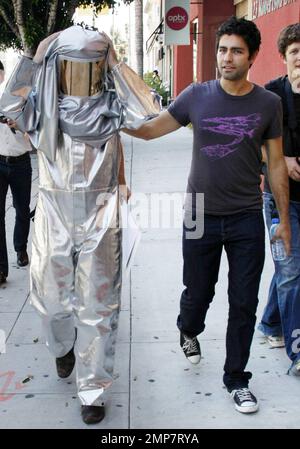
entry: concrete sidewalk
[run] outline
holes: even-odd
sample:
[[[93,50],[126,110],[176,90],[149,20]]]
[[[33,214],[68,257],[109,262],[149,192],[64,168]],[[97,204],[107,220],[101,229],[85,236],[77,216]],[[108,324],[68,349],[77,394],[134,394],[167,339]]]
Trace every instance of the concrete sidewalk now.
[[[106,408],[107,415],[103,423],[88,428],[109,429],[137,429],[267,428],[300,428],[300,379],[285,374],[290,364],[284,349],[271,349],[258,332],[255,335],[248,367],[254,374],[250,386],[260,401],[260,411],[253,415],[243,415],[237,412],[222,384],[223,367],[225,355],[225,335],[228,310],[227,301],[227,260],[223,258],[214,301],[208,313],[206,328],[200,339],[203,358],[198,366],[194,367],[187,362],[179,346],[179,335],[176,325],[182,282],[181,229],[148,229],[143,229],[142,236],[129,277],[125,279],[116,352],[115,379]],[[14,212],[10,197],[7,206],[7,236],[10,264],[9,280],[0,290],[0,326],[7,334],[6,353],[0,355],[0,428],[87,428],[81,420],[74,373],[67,380],[57,378],[53,359],[45,346],[38,317],[29,304],[28,268],[17,268],[12,243]],[[127,179],[133,192],[146,194],[151,207],[150,193],[184,192],[191,158],[192,134],[189,129],[181,129],[175,133],[154,141],[146,142],[125,137]],[[259,319],[265,303],[273,268],[268,247],[260,291]],[[34,180],[32,203],[36,202],[37,188],[36,156],[33,156]],[[139,214],[147,214],[145,201]]]

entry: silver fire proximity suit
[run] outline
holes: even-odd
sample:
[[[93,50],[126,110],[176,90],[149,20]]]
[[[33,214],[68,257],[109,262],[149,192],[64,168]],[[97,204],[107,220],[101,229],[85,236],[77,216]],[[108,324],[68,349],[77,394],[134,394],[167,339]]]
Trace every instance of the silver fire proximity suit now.
[[[104,391],[112,384],[115,346],[121,291],[121,227],[119,211],[118,178],[120,159],[120,138],[118,132],[121,128],[138,128],[144,119],[159,113],[159,105],[146,86],[129,67],[122,63],[117,65],[111,72],[107,71],[107,57],[109,45],[105,36],[98,32],[74,26],[62,32],[50,45],[45,55],[42,65],[38,65],[28,58],[22,57],[10,78],[0,102],[0,110],[6,116],[15,120],[21,130],[28,133],[34,146],[38,149],[39,177],[39,195],[36,211],[31,262],[31,302],[42,318],[48,347],[55,357],[61,357],[68,353],[75,343],[75,348],[78,395],[83,405],[101,405]],[[67,95],[60,89],[61,65],[62,60],[86,64],[103,63],[101,87],[97,93],[83,96]]]

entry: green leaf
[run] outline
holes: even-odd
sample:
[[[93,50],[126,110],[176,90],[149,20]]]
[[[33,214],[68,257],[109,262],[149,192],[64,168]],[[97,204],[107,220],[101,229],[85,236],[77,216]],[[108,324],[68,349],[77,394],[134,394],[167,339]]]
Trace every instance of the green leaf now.
[[[24,28],[25,42],[21,42],[20,37],[15,34],[7,24],[0,12],[0,50],[4,50],[11,47],[17,49],[24,50],[24,45],[34,53],[40,41],[48,35],[47,30],[48,18],[51,4],[51,0],[23,0],[22,4],[23,8]],[[72,16],[76,7],[85,6],[91,6],[91,0],[81,0],[77,1],[71,0],[59,0],[58,5],[56,19],[53,32],[65,29],[72,24]],[[17,28],[12,1],[10,0],[0,0],[0,6],[5,12],[11,24]],[[122,2],[114,0],[96,0],[93,2],[96,12],[100,12],[103,7],[112,7]],[[134,0],[123,0],[124,4],[129,4]]]

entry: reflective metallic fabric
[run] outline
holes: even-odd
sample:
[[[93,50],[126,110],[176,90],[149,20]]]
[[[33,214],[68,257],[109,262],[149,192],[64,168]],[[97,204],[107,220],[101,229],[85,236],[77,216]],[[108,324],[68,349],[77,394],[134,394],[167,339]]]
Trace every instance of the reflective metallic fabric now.
[[[75,341],[75,326],[77,329],[77,338],[75,347],[78,389],[80,398],[83,404],[97,404],[101,394],[112,382],[114,349],[120,305],[121,279],[121,229],[119,225],[119,207],[117,183],[120,153],[118,134],[111,138],[101,150],[73,140],[65,133],[58,148],[56,164],[50,164],[45,155],[39,151],[40,188],[35,220],[35,232],[33,237],[31,270],[32,288],[32,303],[43,319],[47,336],[47,345],[56,358],[68,353]]]
[[[103,394],[112,382],[114,357],[121,288],[121,225],[119,218],[118,178],[121,145],[118,130],[122,127],[137,127],[145,117],[160,112],[150,92],[133,72],[123,64],[116,67],[111,75],[104,73],[104,90],[91,97],[77,97],[57,94],[59,80],[56,63],[62,55],[84,61],[99,60],[107,53],[107,46],[101,34],[84,30],[80,27],[72,27],[59,35],[49,48],[42,67],[38,67],[27,58],[23,58],[14,72],[0,101],[0,109],[6,116],[16,119],[22,131],[28,131],[34,145],[38,146],[39,174],[39,195],[35,219],[35,228],[32,245],[31,276],[32,303],[42,317],[47,339],[47,345],[55,357],[61,357],[68,353],[74,344],[77,329],[75,348],[78,394],[82,403],[88,405],[100,405],[103,400]]]
[[[156,116],[160,111],[160,106],[159,99],[149,91],[148,87],[143,80],[138,77],[134,71],[129,68],[126,64],[120,63],[114,67],[113,71],[115,87],[121,104],[123,108],[123,112],[125,116],[122,126],[131,129],[137,129],[145,121],[145,117],[150,118]]]
[[[0,102],[0,109],[4,115],[15,120],[21,130],[28,133],[34,146],[45,153],[49,160],[55,161],[58,142],[61,130],[65,131],[71,136],[86,143],[102,145],[103,141],[122,127],[137,128],[146,117],[153,116],[159,112],[159,105],[149,89],[126,64],[121,63],[112,71],[113,75],[107,72],[107,65],[106,60],[109,49],[107,41],[104,35],[95,31],[83,29],[79,26],[73,26],[63,31],[50,45],[46,53],[43,64],[39,67],[27,58],[22,58],[17,68],[10,79]],[[80,97],[59,95],[59,70],[61,61],[66,59],[77,62],[89,62],[104,61],[104,80],[105,92],[93,96]],[[107,131],[107,120],[109,124],[110,132],[104,135],[104,127]],[[32,92],[32,84],[35,88]]]

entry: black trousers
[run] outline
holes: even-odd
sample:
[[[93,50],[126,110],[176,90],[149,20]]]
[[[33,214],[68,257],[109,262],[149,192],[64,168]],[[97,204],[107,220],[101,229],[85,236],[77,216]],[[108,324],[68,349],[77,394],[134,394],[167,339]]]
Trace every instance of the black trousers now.
[[[16,211],[16,216],[13,241],[15,252],[26,250],[30,225],[30,207],[31,185],[31,178],[32,172],[29,152],[20,159],[13,163],[8,163],[0,159],[0,269],[7,277],[8,273],[8,260],[6,240],[5,221],[6,198],[9,186],[12,192],[13,204]]]
[[[248,386],[248,381],[251,377],[251,373],[244,371],[248,361],[255,326],[259,284],[264,263],[265,245],[265,233],[262,212],[258,211],[249,211],[227,216],[220,216],[204,215],[204,234],[202,238],[195,240],[187,238],[185,228],[183,235],[183,251],[184,265],[183,282],[186,287],[181,296],[180,311],[177,324],[180,330],[192,337],[204,331],[206,314],[215,293],[215,286],[218,276],[222,251],[224,247],[227,254],[229,265],[229,285],[228,289],[229,313],[226,340],[226,357],[223,380],[229,391],[235,388]]]

